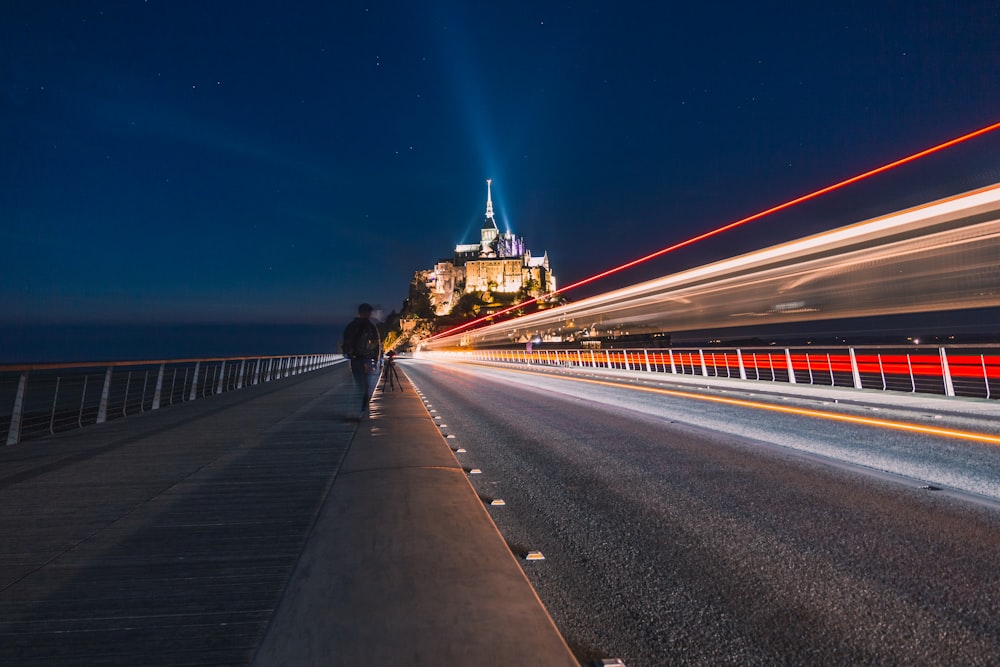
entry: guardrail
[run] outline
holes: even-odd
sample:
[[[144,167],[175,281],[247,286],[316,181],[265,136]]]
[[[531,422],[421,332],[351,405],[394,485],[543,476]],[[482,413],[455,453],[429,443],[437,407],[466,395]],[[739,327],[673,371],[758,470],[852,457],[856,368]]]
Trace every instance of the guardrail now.
[[[422,353],[429,357],[455,357],[471,360],[519,364],[552,365],[631,370],[654,373],[829,386],[992,399],[1000,398],[1000,345],[978,346],[840,347],[612,349],[563,349],[436,351]]]
[[[0,434],[6,433],[6,445],[13,445],[25,439],[51,434],[213,395],[326,367],[342,359],[342,354],[249,357],[226,357],[190,359],[15,365],[0,366]]]

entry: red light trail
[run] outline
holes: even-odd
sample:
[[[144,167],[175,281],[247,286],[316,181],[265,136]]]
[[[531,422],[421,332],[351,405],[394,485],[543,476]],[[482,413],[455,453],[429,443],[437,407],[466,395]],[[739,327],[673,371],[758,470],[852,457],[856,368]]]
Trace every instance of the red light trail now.
[[[524,301],[489,315],[483,316],[435,335],[426,340],[433,340],[468,329],[479,323],[505,314],[532,303],[540,303],[546,299],[628,269],[648,261],[780,211],[810,200],[962,143],[1000,128],[1000,121],[862,173],[714,229],[599,273],[538,297]]]

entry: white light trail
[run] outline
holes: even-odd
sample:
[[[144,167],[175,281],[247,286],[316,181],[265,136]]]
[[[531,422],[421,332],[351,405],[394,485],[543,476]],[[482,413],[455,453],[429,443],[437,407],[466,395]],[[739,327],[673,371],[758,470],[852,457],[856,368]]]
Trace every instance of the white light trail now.
[[[501,323],[429,341],[426,349],[522,343],[537,335],[549,340],[584,340],[588,334],[614,332],[647,333],[762,324],[1000,306],[1000,215],[1000,183],[984,188],[627,287]]]

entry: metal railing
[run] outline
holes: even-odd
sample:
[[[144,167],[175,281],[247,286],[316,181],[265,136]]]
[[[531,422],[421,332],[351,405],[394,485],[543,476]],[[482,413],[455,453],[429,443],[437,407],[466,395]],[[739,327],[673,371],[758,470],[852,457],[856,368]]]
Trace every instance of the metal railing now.
[[[451,358],[502,363],[614,369],[704,377],[815,385],[993,399],[1000,398],[1000,345],[957,346],[925,346],[893,347],[874,346],[842,347],[614,349],[570,349],[435,351],[422,353],[431,358]]]
[[[0,366],[0,435],[6,434],[6,445],[13,445],[25,439],[69,430],[167,406],[219,394],[329,366],[344,357],[332,354],[215,358],[17,365]]]

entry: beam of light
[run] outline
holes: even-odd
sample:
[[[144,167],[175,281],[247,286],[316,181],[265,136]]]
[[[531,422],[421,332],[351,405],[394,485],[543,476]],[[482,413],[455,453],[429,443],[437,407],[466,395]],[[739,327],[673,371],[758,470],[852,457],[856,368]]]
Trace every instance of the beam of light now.
[[[701,234],[573,283],[539,297],[526,300],[492,314],[480,317],[437,334],[426,340],[430,341],[460,332],[481,323],[506,314],[532,303],[541,303],[550,298],[636,266],[643,263],[767,216],[789,208],[933,154],[991,132],[1000,128],[1000,121],[992,124],[851,177]]]
[[[559,379],[620,389],[627,389],[668,396],[705,401],[715,403],[834,421],[941,437],[953,438],[994,445],[1000,445],[1000,436],[991,434],[944,428],[891,420],[879,419],[813,409],[779,405],[757,401],[716,396],[683,391],[629,384],[629,383],[583,378],[566,375],[558,375]],[[503,369],[508,372],[548,377],[552,377],[552,373],[515,369]],[[473,362],[459,362],[468,364],[490,366]]]

